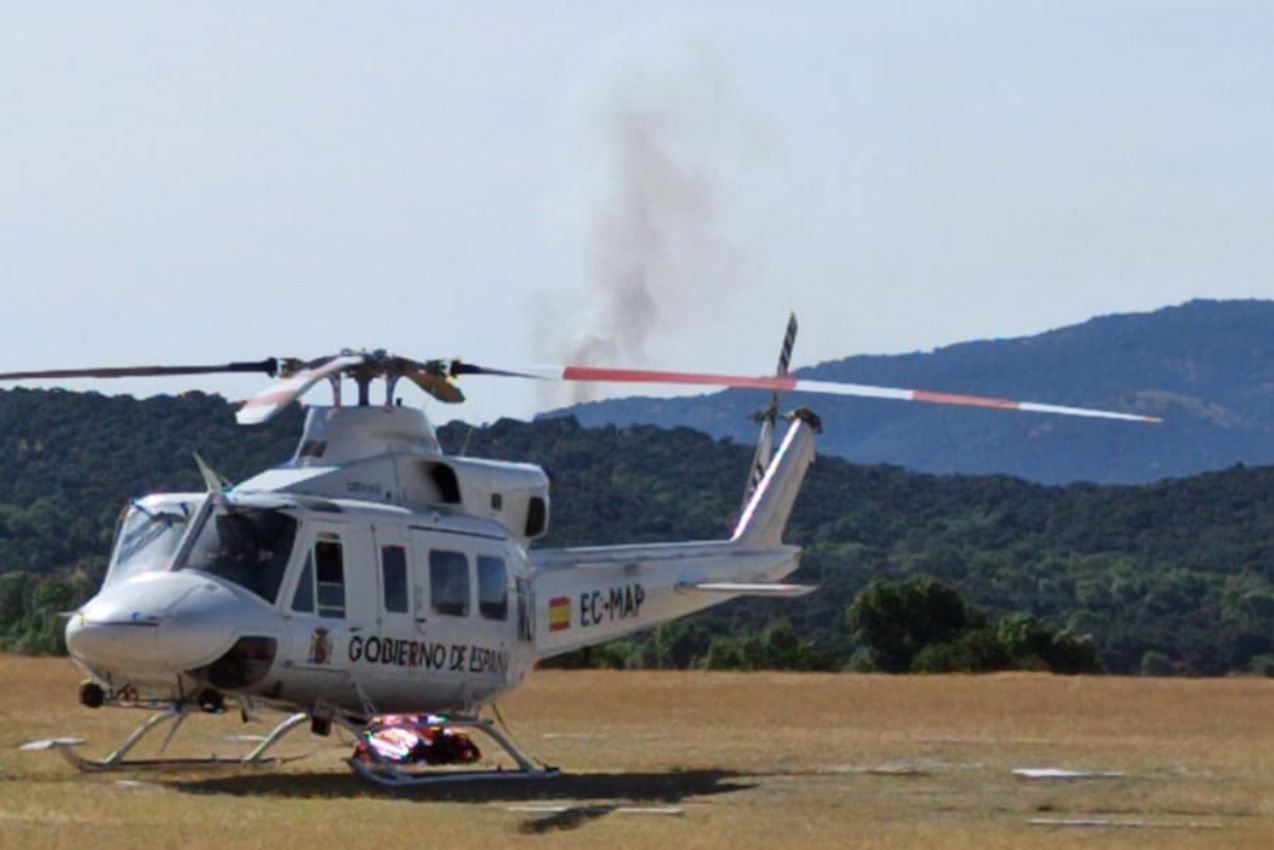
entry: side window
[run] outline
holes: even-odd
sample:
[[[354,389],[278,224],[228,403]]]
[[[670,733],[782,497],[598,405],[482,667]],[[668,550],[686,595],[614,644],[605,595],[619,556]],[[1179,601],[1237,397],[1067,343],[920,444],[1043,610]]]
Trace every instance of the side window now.
[[[527,516],[525,524],[525,536],[530,537],[535,537],[544,533],[547,525],[547,505],[543,498],[536,496],[531,498],[528,505]]]
[[[470,609],[470,587],[468,571],[468,559],[463,553],[443,550],[432,550],[430,554],[430,583],[431,603],[434,613],[452,616],[467,616]]]
[[[316,568],[317,605],[319,617],[345,618],[345,600],[343,574],[343,551],[339,537],[332,534],[323,534],[315,544],[314,557]]]
[[[406,554],[403,546],[383,546],[381,550],[382,580],[384,599],[384,611],[394,613],[406,613],[409,606]]]
[[[294,594],[292,605],[292,610],[296,612],[309,613],[314,613],[314,589],[313,566],[313,554],[308,554]]]
[[[479,612],[483,618],[502,621],[507,619],[508,613],[507,574],[504,559],[497,557],[480,555],[477,560],[478,580]]]

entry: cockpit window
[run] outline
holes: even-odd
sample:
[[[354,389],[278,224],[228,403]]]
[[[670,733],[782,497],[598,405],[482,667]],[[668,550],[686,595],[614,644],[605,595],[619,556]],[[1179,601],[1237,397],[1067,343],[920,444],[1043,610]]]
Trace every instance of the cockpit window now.
[[[297,520],[277,510],[260,508],[218,507],[205,515],[196,537],[179,568],[203,571],[242,586],[271,603],[275,601],[292,551],[297,525]]]
[[[107,580],[108,584],[142,572],[165,567],[175,553],[186,531],[189,521],[184,504],[149,507],[141,502],[133,502],[123,515],[116,533]]]

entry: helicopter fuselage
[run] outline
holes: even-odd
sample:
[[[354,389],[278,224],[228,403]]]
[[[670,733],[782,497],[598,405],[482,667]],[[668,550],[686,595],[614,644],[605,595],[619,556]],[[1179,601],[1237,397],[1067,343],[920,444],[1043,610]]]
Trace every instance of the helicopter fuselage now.
[[[471,712],[523,683],[537,660],[614,639],[742,595],[795,595],[810,589],[773,583],[797,568],[799,548],[781,544],[782,530],[814,452],[810,426],[795,421],[729,540],[569,549],[527,549],[548,528],[547,477],[539,467],[446,456],[436,449],[431,432],[410,431],[425,424],[418,412],[393,409],[314,410],[294,459],[232,488],[221,487],[209,469],[209,493],[155,494],[133,502],[123,518],[102,590],[70,618],[65,635],[72,658],[112,702],[221,705],[226,698],[355,722],[386,713]]]
[[[523,681],[535,660],[527,551],[495,522],[344,500],[295,502],[283,497],[219,496],[194,501],[186,534],[169,562],[160,557],[127,574],[109,576],[102,591],[68,623],[67,638],[73,659],[112,690],[159,701],[191,699],[203,688],[252,696],[268,704],[357,714],[455,710],[487,702]],[[193,505],[177,494],[143,500],[125,523],[126,532],[146,534],[147,523],[161,523],[163,505]],[[123,537],[116,548],[116,569],[130,539]],[[162,534],[155,534],[152,546],[165,543]]]

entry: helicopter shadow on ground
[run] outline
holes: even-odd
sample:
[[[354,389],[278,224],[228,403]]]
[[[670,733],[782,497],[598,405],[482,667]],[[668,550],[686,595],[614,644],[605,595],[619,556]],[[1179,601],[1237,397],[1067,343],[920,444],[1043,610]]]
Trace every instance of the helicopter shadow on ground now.
[[[352,775],[329,773],[304,774],[284,773],[221,776],[166,783],[186,793],[285,798],[391,797],[422,802],[477,804],[532,802],[565,804],[522,820],[518,828],[522,833],[542,833],[575,829],[607,815],[626,804],[677,804],[688,798],[710,796],[744,791],[758,787],[757,776],[728,770],[704,769],[661,772],[590,773],[563,773],[550,779],[474,781],[455,785],[418,786],[414,788],[384,789],[370,785]]]
[[[742,772],[717,769],[692,769],[660,772],[585,773],[563,773],[548,779],[506,779],[478,780],[452,785],[429,785],[410,788],[384,789],[371,785],[351,774],[327,773],[299,774],[295,773],[241,774],[168,782],[169,786],[188,793],[281,798],[325,798],[381,796],[423,801],[483,804],[496,802],[621,800],[626,802],[672,804],[690,797],[715,795],[743,791],[757,787],[756,777]]]

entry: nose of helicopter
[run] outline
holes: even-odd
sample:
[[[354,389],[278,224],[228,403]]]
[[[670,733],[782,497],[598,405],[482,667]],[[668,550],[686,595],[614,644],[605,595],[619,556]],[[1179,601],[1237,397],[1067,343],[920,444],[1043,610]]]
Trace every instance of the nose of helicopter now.
[[[132,663],[153,663],[158,645],[158,621],[139,616],[137,620],[89,620],[87,614],[82,611],[72,617],[66,626],[65,638],[69,654],[92,667],[110,667]]]
[[[150,673],[163,671],[175,673],[205,664],[219,656],[234,642],[234,595],[227,589],[200,576],[179,572],[149,573],[111,587],[93,599],[69,620],[65,633],[69,654],[92,669],[116,671],[124,675],[131,671]]]
[[[237,599],[225,586],[202,579],[197,586],[178,601],[161,622],[159,632],[162,655],[167,662],[177,668],[187,670],[207,663],[223,654],[234,642],[237,631]]]

